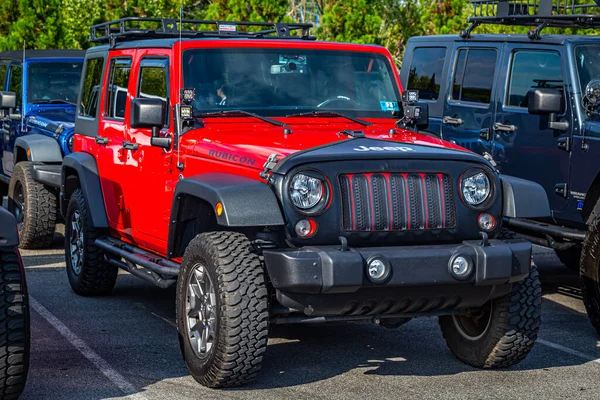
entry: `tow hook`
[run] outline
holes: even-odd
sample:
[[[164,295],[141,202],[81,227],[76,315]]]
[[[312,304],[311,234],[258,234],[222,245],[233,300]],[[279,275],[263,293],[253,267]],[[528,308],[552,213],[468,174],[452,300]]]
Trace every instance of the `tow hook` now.
[[[482,247],[486,247],[489,246],[489,241],[488,234],[484,232],[480,232],[481,240],[482,238],[481,245]]]

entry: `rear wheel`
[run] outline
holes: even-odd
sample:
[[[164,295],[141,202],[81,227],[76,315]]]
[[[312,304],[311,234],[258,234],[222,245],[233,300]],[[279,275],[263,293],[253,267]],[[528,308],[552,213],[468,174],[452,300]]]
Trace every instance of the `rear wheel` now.
[[[505,296],[492,300],[478,310],[465,315],[444,316],[439,318],[441,329],[448,346],[456,358],[470,365],[481,368],[504,368],[509,367],[523,360],[533,347],[537,337],[541,320],[541,286],[536,266],[532,263],[530,276],[520,282],[513,284],[511,292]]]
[[[20,266],[18,256],[13,248],[0,248],[0,397],[4,400],[17,399],[24,389],[29,367],[30,336],[29,327],[30,322],[28,298],[24,273]]]
[[[71,196],[67,210],[65,221],[65,254],[68,278],[72,289],[78,294],[87,296],[109,294],[115,285],[118,272],[118,268],[107,263],[101,249],[95,246],[95,241],[101,233],[92,226],[86,201],[81,190],[77,189]]]
[[[32,162],[21,162],[15,165],[8,192],[8,209],[16,217],[20,232],[20,247],[26,249],[35,249],[48,247],[52,241],[55,230],[57,206],[57,198],[55,193],[42,184],[34,180],[32,176]]]
[[[242,234],[231,232],[213,232],[198,235],[190,243],[185,252],[177,285],[177,323],[181,348],[186,365],[194,378],[204,386],[216,388],[242,385],[253,381],[261,366],[262,359],[267,345],[269,325],[268,298],[263,264],[257,255],[252,252],[249,240]]]

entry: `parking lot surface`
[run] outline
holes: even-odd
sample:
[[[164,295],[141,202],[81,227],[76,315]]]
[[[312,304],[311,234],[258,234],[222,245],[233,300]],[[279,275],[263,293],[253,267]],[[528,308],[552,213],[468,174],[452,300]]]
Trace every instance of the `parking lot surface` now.
[[[126,274],[120,275],[112,296],[91,298],[79,297],[72,292],[67,281],[61,235],[57,233],[52,250],[23,251],[32,309],[31,327],[31,363],[27,386],[22,399],[189,399],[360,399],[371,398],[484,399],[491,398],[514,399],[600,399],[600,339],[589,323],[582,302],[577,276],[562,265],[552,251],[536,248],[534,258],[539,266],[544,290],[542,330],[536,346],[525,361],[509,370],[485,371],[474,369],[454,359],[443,341],[436,318],[417,319],[393,331],[369,324],[350,324],[276,327],[272,333],[261,374],[253,385],[228,390],[209,390],[195,383],[183,365],[175,326],[175,291],[158,288]]]

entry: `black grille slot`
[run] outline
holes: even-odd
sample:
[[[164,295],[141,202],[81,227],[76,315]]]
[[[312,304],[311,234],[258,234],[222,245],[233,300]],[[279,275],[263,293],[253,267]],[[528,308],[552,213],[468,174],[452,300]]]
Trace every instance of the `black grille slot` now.
[[[452,228],[456,226],[456,220],[453,196],[452,181],[448,175],[428,173],[375,173],[371,174],[344,174],[339,177],[342,199],[342,217],[343,229],[347,231],[385,231],[439,229]]]

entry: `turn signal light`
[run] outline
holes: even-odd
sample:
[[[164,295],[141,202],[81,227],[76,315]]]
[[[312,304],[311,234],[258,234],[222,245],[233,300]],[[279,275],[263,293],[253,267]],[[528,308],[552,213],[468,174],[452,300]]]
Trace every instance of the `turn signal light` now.
[[[215,209],[217,216],[221,216],[223,213],[223,206],[221,202],[218,202],[216,205]]]

